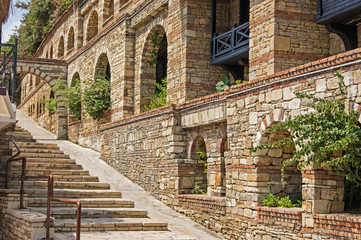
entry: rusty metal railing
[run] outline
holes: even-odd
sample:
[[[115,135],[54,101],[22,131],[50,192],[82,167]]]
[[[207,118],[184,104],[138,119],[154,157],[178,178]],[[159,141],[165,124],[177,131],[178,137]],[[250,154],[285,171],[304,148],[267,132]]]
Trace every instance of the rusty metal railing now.
[[[47,201],[47,215],[46,234],[46,238],[43,240],[51,240],[50,235],[50,228],[51,206],[51,201],[55,201],[73,204],[77,204],[77,211],[76,234],[76,240],[80,240],[81,216],[81,202],[79,201],[68,200],[62,199],[54,198],[54,179],[53,175],[30,175],[26,176],[26,157],[17,158],[21,152],[18,146],[14,140],[11,141],[17,149],[17,153],[12,156],[7,160],[6,165],[5,188],[8,189],[9,185],[9,177],[11,162],[22,160],[21,184],[20,189],[20,209],[25,209],[24,204],[24,183],[25,179],[32,179],[47,178],[48,182]]]
[[[77,206],[77,210],[76,231],[76,240],[80,240],[81,217],[81,203],[80,201],[68,200],[64,199],[54,198],[54,179],[53,175],[32,175],[30,176],[26,176],[26,178],[38,178],[36,179],[43,178],[47,178],[48,182],[47,203],[47,219],[46,228],[47,226],[46,233],[46,238],[43,240],[50,240],[50,227],[51,207],[51,201],[63,202],[65,203],[76,204]]]
[[[20,196],[20,209],[24,209],[24,184],[26,172],[26,157],[22,157],[18,158],[17,157],[21,152],[21,151],[14,140],[12,140],[12,142],[16,148],[17,149],[17,153],[10,157],[6,162],[6,168],[5,183],[5,187],[7,190],[9,186],[8,181],[9,183],[9,176],[11,164],[11,162],[22,160],[22,168],[21,177]]]

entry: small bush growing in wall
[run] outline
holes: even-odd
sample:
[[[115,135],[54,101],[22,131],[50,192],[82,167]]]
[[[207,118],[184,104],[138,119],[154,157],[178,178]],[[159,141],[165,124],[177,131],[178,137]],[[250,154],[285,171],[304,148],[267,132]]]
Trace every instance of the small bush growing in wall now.
[[[96,120],[100,119],[109,108],[110,106],[110,81],[106,79],[102,78],[97,78],[93,81],[92,81],[84,91],[83,102],[85,110],[88,113],[91,118]]]
[[[359,113],[353,110],[346,111],[346,106],[345,85],[343,80],[343,76],[337,73],[339,80],[339,90],[341,94],[341,99],[335,100],[333,99],[329,100],[317,97],[311,94],[298,92],[295,93],[299,99],[309,99],[311,102],[306,105],[316,110],[316,112],[297,116],[292,119],[270,128],[267,131],[272,133],[280,129],[286,129],[294,134],[281,140],[268,144],[263,144],[258,146],[252,150],[254,152],[260,149],[267,148],[276,148],[293,145],[297,146],[291,158],[282,163],[282,169],[288,165],[295,163],[299,169],[312,164],[323,167],[329,167],[336,172],[345,177],[346,181],[361,186],[361,125],[358,121]],[[343,153],[335,157],[335,152]]]
[[[216,85],[216,91],[217,93],[225,91],[226,88],[231,86],[235,84],[233,84],[231,84],[228,77],[226,77],[228,76],[224,74],[222,75],[221,76],[221,81],[219,81]],[[236,85],[242,83],[246,81],[243,80],[236,80],[235,85],[236,83]]]
[[[263,204],[264,206],[273,207],[288,207],[286,208],[293,207],[302,207],[302,201],[298,199],[296,204],[293,204],[289,197],[290,196],[286,196],[281,198],[272,194],[273,193],[269,193],[267,197],[264,199],[263,200]]]
[[[167,101],[167,78],[163,78],[165,79],[162,79],[161,83],[156,83],[156,90],[151,102],[149,106],[145,106],[146,111],[154,109],[164,106],[165,106],[168,104],[170,104],[171,103]]]

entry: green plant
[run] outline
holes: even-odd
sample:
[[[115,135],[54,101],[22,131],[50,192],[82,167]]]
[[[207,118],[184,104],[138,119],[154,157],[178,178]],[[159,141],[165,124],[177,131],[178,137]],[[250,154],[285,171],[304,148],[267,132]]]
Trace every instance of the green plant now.
[[[81,89],[81,85],[80,80],[76,80],[74,86],[67,86],[66,82],[60,78],[54,82],[54,87],[51,89],[55,92],[56,92],[62,96],[60,99],[56,100],[57,101],[59,100],[64,101],[65,105],[69,110],[71,114],[75,115],[76,120],[80,120],[81,118],[81,96],[82,98]]]
[[[207,162],[207,153],[205,152],[196,152],[196,154],[200,157],[198,158],[202,161],[201,162],[204,166],[204,173],[205,173],[209,172],[207,170],[208,163]]]
[[[149,63],[150,66],[153,66],[157,64],[159,62],[157,61],[158,55],[158,51],[161,44],[162,40],[157,31],[155,31],[152,36],[151,43],[152,41],[153,48],[151,54],[151,61]]]
[[[54,98],[52,98],[48,99],[40,100],[40,103],[45,103],[45,107],[48,108],[49,112],[50,113],[54,113],[57,109],[58,100]]]
[[[231,86],[234,85],[241,84],[242,83],[246,81],[244,80],[237,80],[236,79],[235,84],[231,84],[229,81],[229,78],[224,74],[222,75],[221,76],[221,81],[219,81],[216,85],[216,92],[223,92],[226,88]]]
[[[161,83],[156,83],[156,89],[151,102],[149,106],[144,106],[147,111],[150,110],[158,108],[166,105],[171,103],[168,101],[167,100],[167,78],[163,78],[165,79],[162,79]]]
[[[302,202],[301,200],[297,200],[297,203],[293,204],[289,197],[290,196],[286,196],[281,198],[271,193],[270,192],[264,200],[263,198],[263,205],[269,207],[284,207],[288,208],[293,207],[302,207]]]
[[[280,129],[286,129],[294,134],[281,140],[268,144],[262,144],[252,149],[253,152],[265,148],[278,148],[278,147],[295,145],[296,147],[292,157],[282,163],[282,169],[291,164],[296,164],[299,170],[311,164],[323,167],[329,167],[336,172],[345,177],[347,181],[360,185],[361,181],[361,126],[358,121],[359,113],[353,110],[346,111],[345,85],[341,74],[337,73],[339,80],[339,90],[342,98],[336,100],[332,99],[330,100],[317,97],[311,94],[298,92],[295,93],[298,99],[307,99],[311,102],[306,105],[316,110],[316,113],[310,113],[297,116],[290,120],[286,121],[268,129],[267,132],[274,132]],[[335,153],[341,153],[336,156]]]
[[[85,110],[89,115],[92,119],[99,120],[109,108],[110,106],[110,84],[109,80],[102,78],[97,78],[89,84],[87,88],[85,88],[83,96],[83,102]]]
[[[205,194],[207,191],[205,189],[201,189],[198,185],[195,184],[194,186],[194,190],[195,194]]]

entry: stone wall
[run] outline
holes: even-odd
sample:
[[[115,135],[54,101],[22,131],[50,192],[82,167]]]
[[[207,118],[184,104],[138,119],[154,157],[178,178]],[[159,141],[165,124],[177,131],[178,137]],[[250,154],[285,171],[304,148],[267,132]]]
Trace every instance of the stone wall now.
[[[0,217],[1,235],[1,239],[12,240],[24,239],[25,240],[39,240],[45,238],[46,234],[46,215],[41,213],[33,212],[27,209],[19,209],[20,195],[13,190],[6,190],[2,189],[0,192]],[[50,237],[54,237],[54,229],[51,229],[50,233]],[[26,202],[26,195],[25,200]]]
[[[285,137],[288,133],[283,131],[270,136],[266,132],[267,128],[294,116],[311,111],[306,105],[308,101],[296,99],[293,91],[303,91],[327,98],[335,98],[339,97],[337,71],[345,76],[348,97],[352,100],[349,106],[356,110],[360,109],[361,100],[359,90],[361,85],[360,70],[361,49],[349,52],[287,70],[274,75],[232,87],[225,92],[162,108],[130,117],[101,126],[102,146],[102,155],[106,161],[158,198],[217,232],[221,232],[228,239],[244,238],[253,239],[263,238],[288,239],[311,239],[316,236],[320,236],[331,239],[335,236],[354,236],[347,228],[336,233],[331,231],[332,225],[327,225],[326,230],[321,230],[319,216],[339,216],[330,214],[343,212],[343,179],[331,171],[314,167],[300,172],[291,167],[285,171],[285,180],[289,184],[282,184],[281,179],[280,162],[291,156],[292,149],[266,149],[251,155],[251,149],[259,144]],[[194,163],[194,143],[199,137],[203,138],[206,146],[208,169],[206,176],[208,193],[203,197],[198,195],[189,195],[190,191],[184,191],[184,178],[189,190],[194,182],[200,181],[201,171],[196,175],[192,175],[192,171],[197,172],[203,166]],[[302,194],[303,208],[289,209],[262,208],[262,200],[271,192],[277,195],[287,194],[296,199],[296,194]],[[224,181],[224,197],[216,188]],[[214,199],[223,204],[214,206]],[[224,169],[219,165],[224,158]],[[224,146],[224,135],[228,136]],[[347,220],[353,217],[346,214]]]

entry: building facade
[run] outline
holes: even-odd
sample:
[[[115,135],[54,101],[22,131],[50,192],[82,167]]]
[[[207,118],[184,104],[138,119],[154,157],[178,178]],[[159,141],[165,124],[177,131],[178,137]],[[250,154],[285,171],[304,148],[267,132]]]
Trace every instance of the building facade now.
[[[73,3],[58,20],[43,41],[34,57],[49,59],[59,59],[66,62],[65,80],[69,86],[79,79],[83,89],[95,77],[109,77],[111,86],[111,106],[104,118],[97,121],[90,118],[83,109],[80,120],[74,122],[69,115],[66,121],[57,121],[60,112],[50,112],[43,104],[42,98],[57,98],[56,92],[51,96],[52,82],[42,79],[40,74],[24,74],[22,84],[22,102],[19,107],[32,116],[42,125],[55,132],[53,121],[63,124],[69,139],[82,145],[101,151],[104,160],[159,199],[229,239],[358,239],[361,234],[360,217],[348,214],[338,215],[344,210],[343,179],[328,169],[314,167],[300,171],[291,167],[286,169],[281,182],[281,162],[292,156],[293,148],[267,149],[254,154],[250,151],[255,146],[288,136],[288,131],[267,134],[266,129],[295,116],[313,111],[306,106],[307,102],[295,97],[294,91],[303,91],[327,98],[339,97],[337,71],[345,77],[350,108],[360,111],[361,96],[359,21],[359,1],[344,1],[336,13],[333,9],[340,1],[310,0],[295,1],[265,0],[261,1],[225,0],[159,0],[137,1],[111,0],[80,0]],[[262,206],[262,201],[268,194],[289,195],[291,199],[302,198],[302,208],[270,208]],[[167,77],[167,98],[169,105],[148,112],[145,107],[149,105],[158,83]],[[238,83],[221,93],[215,93],[216,85],[224,74],[232,84]],[[207,194],[195,194],[195,186],[207,190]],[[207,153],[202,157],[198,152]]]

